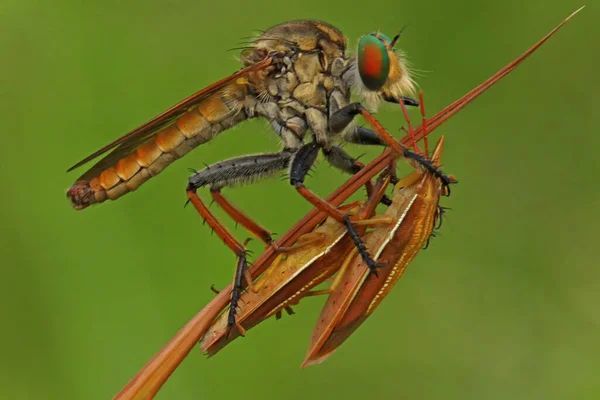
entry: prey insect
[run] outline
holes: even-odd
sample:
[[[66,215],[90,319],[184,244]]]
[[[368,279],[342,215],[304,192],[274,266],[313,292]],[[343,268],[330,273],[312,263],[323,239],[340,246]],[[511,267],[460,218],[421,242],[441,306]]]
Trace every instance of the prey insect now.
[[[116,400],[145,399],[153,398],[170,376],[205,333],[214,320],[229,303],[233,287],[230,285],[224,289],[183,327],[173,337],[163,348],[159,350],[115,396]],[[523,61],[540,47],[580,10],[565,19],[555,28],[521,55],[501,69],[485,81],[427,120],[427,129],[431,132],[512,71]],[[330,204],[337,206],[341,204],[374,176],[389,166],[389,159],[394,154],[389,148],[354,175],[326,199]],[[280,247],[292,246],[300,236],[311,231],[327,217],[325,212],[315,208],[311,211],[275,242]],[[277,256],[275,249],[269,246],[250,267],[248,271],[254,278],[264,272]],[[418,141],[423,137],[421,126],[415,129],[415,137]],[[402,142],[406,145],[410,144],[410,137],[406,136]]]
[[[394,189],[392,203],[383,215],[392,219],[393,223],[368,233],[364,242],[374,253],[374,258],[385,265],[377,276],[372,273],[357,256],[351,255],[344,261],[344,265],[328,291],[329,295],[318,319],[303,366],[322,362],[332,354],[372,313],[402,275],[409,264],[429,240],[436,225],[439,225],[442,209],[439,205],[440,195],[449,195],[447,183],[438,176],[427,171],[417,170],[399,182]],[[436,146],[431,159],[433,165],[438,167],[442,153],[443,136]],[[424,123],[423,130],[427,129]]]

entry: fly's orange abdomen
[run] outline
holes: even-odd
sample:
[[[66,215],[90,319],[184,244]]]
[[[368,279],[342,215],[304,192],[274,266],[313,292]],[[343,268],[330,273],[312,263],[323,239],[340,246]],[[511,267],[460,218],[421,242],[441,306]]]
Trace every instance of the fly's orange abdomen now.
[[[140,137],[122,144],[78,179],[66,194],[75,209],[82,209],[92,204],[116,199],[127,193],[135,190],[145,182],[160,172],[174,161],[186,154],[197,146],[210,140],[220,132],[246,119],[246,115],[243,111],[239,101],[246,93],[245,87],[234,83],[222,90],[204,99],[171,121],[164,121],[167,125]]]

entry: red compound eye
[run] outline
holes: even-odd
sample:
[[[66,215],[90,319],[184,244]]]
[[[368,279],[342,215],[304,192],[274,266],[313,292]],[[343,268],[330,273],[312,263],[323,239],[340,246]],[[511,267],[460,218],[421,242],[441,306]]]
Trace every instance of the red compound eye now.
[[[380,39],[372,35],[368,35],[360,38],[358,49],[358,67],[360,76],[363,83],[369,90],[379,90],[385,83],[387,79],[389,71],[389,56],[386,48]]]

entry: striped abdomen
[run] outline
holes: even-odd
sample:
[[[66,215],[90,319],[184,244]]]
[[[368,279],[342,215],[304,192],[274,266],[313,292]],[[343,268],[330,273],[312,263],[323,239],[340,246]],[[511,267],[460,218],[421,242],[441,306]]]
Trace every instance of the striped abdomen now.
[[[237,100],[246,95],[244,85],[233,84],[203,99],[173,120],[165,122],[167,125],[140,137],[136,137],[123,143],[78,179],[76,183],[68,190],[67,195],[75,209],[82,209],[92,204],[102,202],[108,199],[114,200],[129,192],[136,190],[142,184],[160,172],[175,160],[181,157],[197,146],[212,139],[215,135],[248,118]]]

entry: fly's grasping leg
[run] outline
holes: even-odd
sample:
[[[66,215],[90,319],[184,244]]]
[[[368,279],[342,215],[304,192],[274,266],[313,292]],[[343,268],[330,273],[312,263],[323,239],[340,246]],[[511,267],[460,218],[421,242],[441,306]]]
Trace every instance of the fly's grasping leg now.
[[[353,119],[356,115],[361,114],[374,129],[381,139],[384,144],[392,148],[393,150],[407,159],[415,162],[440,179],[446,188],[451,183],[456,183],[453,179],[444,174],[439,168],[435,166],[425,157],[409,150],[393,138],[381,125],[367,109],[359,103],[352,103],[342,108],[333,114],[329,120],[329,130],[333,133],[342,131]],[[407,116],[403,101],[400,104],[406,117]],[[412,144],[416,147],[416,142]]]
[[[317,142],[311,142],[300,148],[292,161],[290,168],[290,183],[295,187],[299,194],[316,207],[325,212],[330,216],[339,222],[345,225],[356,247],[359,251],[365,263],[371,270],[375,270],[379,266],[370,256],[365,245],[349,217],[307,188],[303,183],[306,175],[314,163],[321,147]]]
[[[329,164],[342,171],[352,175],[355,174],[363,168],[364,164],[360,162],[343,150],[340,146],[333,145],[328,149],[322,149],[323,152]],[[391,200],[385,195],[380,198],[381,203],[387,206],[391,205]],[[367,194],[370,198],[373,189],[370,182],[367,185]],[[373,133],[372,137],[379,140],[379,136]]]
[[[243,226],[255,236],[269,246],[272,242],[271,233],[266,229],[254,221],[227,200],[220,192],[223,187],[239,184],[247,184],[275,174],[286,169],[293,154],[293,151],[285,150],[279,153],[258,154],[238,157],[220,162],[206,168],[192,176],[189,181],[189,187],[196,189],[206,186],[210,187],[212,197],[232,219]]]
[[[188,187],[187,192],[188,198],[201,216],[224,242],[235,254],[238,259],[231,298],[228,324],[230,327],[235,325],[235,314],[239,298],[241,293],[243,272],[247,266],[247,252],[245,246],[234,237],[228,231],[212,214],[201,200],[193,188]],[[243,335],[243,331],[238,329],[239,333]]]
[[[212,197],[219,206],[234,220],[243,226],[256,237],[267,245],[273,245],[273,240],[270,231],[258,224],[236,207],[229,201],[224,198],[219,188],[211,188],[210,191]]]
[[[228,323],[230,327],[235,325],[243,335],[243,328],[236,326],[235,316],[237,305],[243,286],[243,282],[247,265],[247,252],[245,246],[236,239],[214,216],[202,201],[196,192],[200,187],[209,186],[218,199],[219,204],[225,204],[225,211],[237,221],[260,238],[270,238],[268,231],[253,221],[227,202],[218,191],[223,187],[239,183],[249,183],[275,174],[287,168],[293,153],[285,150],[280,153],[266,154],[260,154],[238,157],[209,166],[190,177],[187,190],[188,197],[198,212],[215,232],[236,255],[238,259],[231,300]],[[249,286],[252,282],[246,282]]]

